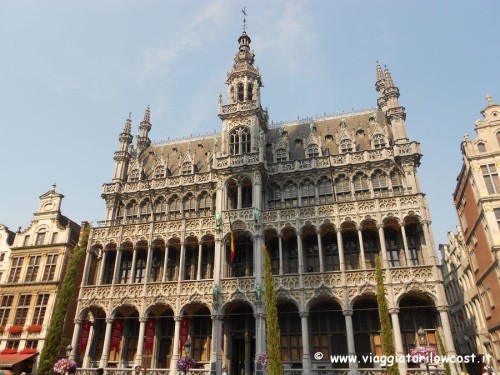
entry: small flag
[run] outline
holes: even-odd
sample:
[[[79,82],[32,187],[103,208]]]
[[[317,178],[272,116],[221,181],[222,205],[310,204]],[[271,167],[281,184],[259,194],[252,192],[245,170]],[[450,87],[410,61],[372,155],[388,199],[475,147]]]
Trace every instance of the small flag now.
[[[231,221],[229,221],[230,225],[231,236],[230,243],[230,261],[232,262],[234,261],[235,251],[235,242],[234,233],[232,229]]]

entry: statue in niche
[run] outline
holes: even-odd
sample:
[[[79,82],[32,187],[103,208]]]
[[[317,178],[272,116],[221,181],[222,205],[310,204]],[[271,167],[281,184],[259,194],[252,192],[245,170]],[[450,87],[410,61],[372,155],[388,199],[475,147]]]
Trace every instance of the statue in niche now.
[[[256,301],[261,302],[262,300],[262,288],[260,284],[258,282],[256,285],[255,293],[256,297]]]
[[[222,217],[220,212],[218,212],[215,214],[216,226],[219,230],[220,229],[222,224]]]
[[[254,216],[255,222],[256,224],[260,224],[261,216],[261,210],[257,208],[254,208]]]
[[[214,303],[218,303],[219,297],[219,289],[218,284],[215,284],[213,288],[213,301]]]

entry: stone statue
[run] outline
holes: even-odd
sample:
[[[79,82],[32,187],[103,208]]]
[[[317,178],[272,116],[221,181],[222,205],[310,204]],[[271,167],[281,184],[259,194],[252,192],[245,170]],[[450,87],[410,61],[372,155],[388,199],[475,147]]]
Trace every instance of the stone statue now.
[[[309,125],[311,133],[312,132],[314,132],[316,130],[315,125],[313,120]]]
[[[222,224],[222,217],[220,212],[217,212],[215,215],[216,225],[219,230]]]
[[[219,297],[219,289],[218,284],[216,284],[213,289],[213,301],[214,303],[218,303]]]
[[[264,135],[265,135],[264,131],[261,127],[259,130],[259,139],[262,141],[264,139]]]
[[[256,208],[254,208],[254,216],[255,222],[256,224],[260,224],[261,217],[261,213],[260,209]]]
[[[260,284],[258,282],[256,285],[255,293],[256,297],[256,301],[260,302],[261,300],[262,302],[262,288]]]

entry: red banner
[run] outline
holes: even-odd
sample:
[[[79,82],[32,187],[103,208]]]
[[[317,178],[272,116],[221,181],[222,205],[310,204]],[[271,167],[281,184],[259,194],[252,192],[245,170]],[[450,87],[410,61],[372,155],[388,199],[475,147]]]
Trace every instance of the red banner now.
[[[188,337],[189,329],[189,319],[186,317],[184,317],[181,322],[180,333],[180,349],[182,353],[183,347],[184,349],[184,344]]]
[[[148,319],[146,323],[145,335],[144,346],[144,351],[152,351],[153,349],[154,340],[155,334],[156,320],[154,319]]]
[[[122,336],[123,328],[123,321],[121,320],[114,320],[113,325],[111,336],[111,340],[110,351],[112,350],[119,351]]]
[[[90,331],[92,324],[91,322],[87,320],[83,320],[81,324],[81,330],[79,346],[79,351],[82,355],[84,353],[88,342]]]

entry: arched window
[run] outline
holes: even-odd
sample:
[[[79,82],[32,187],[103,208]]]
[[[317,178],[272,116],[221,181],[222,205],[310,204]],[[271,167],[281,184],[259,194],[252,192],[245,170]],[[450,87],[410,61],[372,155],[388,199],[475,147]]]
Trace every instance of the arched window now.
[[[386,146],[386,140],[384,135],[380,134],[376,134],[373,138],[373,146],[375,149],[380,148],[382,148]]]
[[[140,209],[140,213],[141,221],[146,220],[148,220],[151,216],[151,203],[149,199],[145,199],[142,203],[141,201]]]
[[[326,177],[322,177],[319,182],[318,185],[318,189],[319,203],[321,204],[325,204],[333,202],[333,188],[332,183],[330,179]]]
[[[276,184],[272,184],[272,185],[268,190],[268,196],[269,208],[279,208],[281,205],[281,190],[280,186]]]
[[[315,187],[311,180],[307,179],[305,180],[304,180],[301,186],[301,197],[302,205],[311,205],[315,203]]]
[[[288,181],[284,188],[283,193],[284,203],[286,207],[296,207],[298,204],[298,195],[297,188],[296,184],[292,181]]]
[[[244,87],[243,83],[238,83],[237,88],[238,103],[244,101]]]
[[[387,191],[388,191],[387,176],[382,171],[378,170],[373,173],[371,180],[375,196],[382,196],[386,195]]]
[[[249,83],[247,87],[247,94],[248,100],[253,100],[253,89],[254,87],[252,83]]]
[[[228,210],[237,209],[238,195],[238,185],[236,180],[235,179],[231,179],[228,184],[227,187],[227,208]]]
[[[352,142],[350,139],[344,139],[340,141],[340,148],[342,153],[352,152],[353,151],[353,147]]]
[[[185,218],[195,217],[196,204],[196,200],[194,196],[192,194],[188,194],[184,199],[183,209]]]
[[[353,178],[354,188],[356,198],[369,198],[370,196],[368,180],[368,178],[365,174],[361,173],[357,173]]]
[[[335,189],[337,200],[338,201],[346,201],[351,199],[351,187],[349,179],[344,175],[340,175],[335,181]]]
[[[234,129],[230,132],[229,137],[229,151],[231,155],[237,155],[245,153],[249,153],[251,150],[251,135],[250,130],[246,127],[241,127]]]
[[[400,194],[403,192],[403,188],[402,177],[399,171],[394,170],[390,175],[392,188],[394,194]]]
[[[123,218],[125,214],[125,207],[123,203],[124,202],[119,202],[118,207],[117,205],[116,215],[116,219],[119,221],[121,221]]]
[[[477,144],[478,151],[481,153],[482,153],[486,152],[486,148],[484,143],[481,142]]]
[[[192,167],[192,163],[188,161],[187,161],[183,163],[182,162],[181,173],[183,175],[185,175],[193,173]]]
[[[200,197],[199,200],[199,210],[200,216],[207,216],[211,215],[212,207],[212,198],[207,192],[203,192]]]
[[[242,206],[241,208],[247,208],[252,207],[252,188],[253,188],[251,180],[248,178],[244,178],[242,182],[242,186],[241,188],[242,194],[242,198],[241,202]]]
[[[164,217],[164,216],[166,213],[167,207],[167,203],[166,201],[162,196],[155,201],[155,217],[158,219]]]
[[[139,181],[140,175],[140,173],[138,169],[135,169],[131,171],[129,177],[129,182],[132,182]]]
[[[311,158],[314,157],[318,157],[319,155],[319,149],[318,145],[314,144],[312,144],[308,146],[307,151],[307,156]]]
[[[137,202],[134,200],[127,205],[126,212],[127,220],[129,221],[133,221],[138,216],[138,212],[139,208]]]
[[[288,157],[287,158],[288,154],[287,151],[283,148],[279,148],[281,149],[276,150],[276,162],[283,162],[287,161]]]
[[[174,195],[169,201],[169,210],[170,218],[173,219],[177,219],[181,218],[181,202],[178,196]]]
[[[154,175],[155,179],[165,178],[165,167],[163,166],[157,166],[154,171]]]

